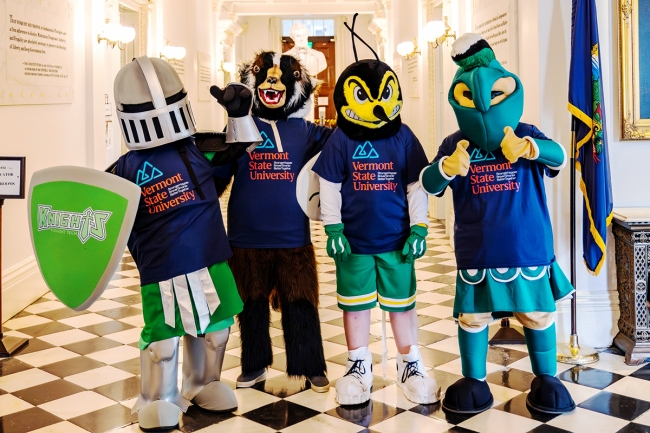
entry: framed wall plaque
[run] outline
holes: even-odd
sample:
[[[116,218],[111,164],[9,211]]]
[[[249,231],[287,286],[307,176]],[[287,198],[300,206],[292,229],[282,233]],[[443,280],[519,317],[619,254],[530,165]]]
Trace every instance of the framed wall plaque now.
[[[0,156],[0,200],[7,199],[23,199],[25,196],[25,157],[20,157]]]
[[[647,66],[650,62],[650,2],[643,0],[619,0],[620,59],[621,91],[621,112],[622,140],[650,140],[650,70]]]

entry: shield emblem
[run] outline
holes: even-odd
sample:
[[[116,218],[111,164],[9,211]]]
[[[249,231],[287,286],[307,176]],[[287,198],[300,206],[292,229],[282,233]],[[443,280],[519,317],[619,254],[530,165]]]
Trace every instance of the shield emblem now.
[[[305,166],[301,170],[297,177],[296,188],[297,201],[305,214],[311,219],[317,221],[321,221],[320,196],[319,176],[311,170],[320,155],[320,152],[309,160]]]
[[[41,273],[48,287],[63,304],[79,312],[89,307],[103,292],[120,262],[135,219],[140,197],[140,187],[115,175],[88,168],[69,166],[59,166],[38,171],[32,176],[28,199],[28,208],[32,244]]]

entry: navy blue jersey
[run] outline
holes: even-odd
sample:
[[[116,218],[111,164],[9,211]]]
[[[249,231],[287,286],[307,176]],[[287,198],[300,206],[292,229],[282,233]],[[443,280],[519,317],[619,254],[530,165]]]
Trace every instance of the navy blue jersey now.
[[[407,196],[407,185],[418,181],[421,170],[429,164],[420,142],[407,125],[402,124],[400,130],[391,137],[369,141],[361,141],[350,139],[339,129],[333,133],[313,168],[314,172],[329,182],[340,183],[342,200],[341,216],[344,227],[344,233],[354,254],[378,254],[402,249],[410,231],[410,223]]]
[[[116,171],[117,175],[135,183],[141,187],[141,197],[133,229],[128,242],[128,246],[138,268],[142,285],[164,281],[179,275],[186,274],[225,260],[232,255],[224,228],[210,162],[202,155],[190,139],[186,139],[150,149],[130,151],[118,160]],[[201,199],[180,155],[178,145],[185,148],[193,170],[205,196]]]
[[[557,172],[536,161],[520,158],[513,164],[507,161],[500,148],[487,154],[471,142],[467,150],[470,155],[470,168],[467,176],[456,176],[449,185],[452,189],[455,214],[455,252],[458,269],[510,268],[549,265],[554,259],[552,229],[545,196],[544,174],[554,178]],[[443,140],[434,162],[453,153],[459,140],[469,140],[458,130]],[[519,123],[514,132],[519,137],[529,136],[536,139],[549,139],[533,125]]]
[[[228,237],[231,245],[241,248],[296,248],[310,244],[309,220],[298,204],[296,196],[296,180],[301,169],[309,160],[321,150],[332,130],[298,118],[292,118],[275,122],[275,132],[271,123],[253,117],[263,141],[253,152],[246,154],[230,165],[215,169],[215,175],[224,178],[234,177],[228,207]]]

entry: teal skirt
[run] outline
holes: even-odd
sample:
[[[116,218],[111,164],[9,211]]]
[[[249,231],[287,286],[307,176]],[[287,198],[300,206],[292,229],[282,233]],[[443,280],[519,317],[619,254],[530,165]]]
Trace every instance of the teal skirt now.
[[[547,266],[524,268],[469,270],[459,270],[457,274],[456,291],[453,316],[457,318],[460,313],[473,313],[552,312],[556,311],[555,303],[571,295],[574,289],[556,261]],[[498,314],[501,316],[509,314]]]

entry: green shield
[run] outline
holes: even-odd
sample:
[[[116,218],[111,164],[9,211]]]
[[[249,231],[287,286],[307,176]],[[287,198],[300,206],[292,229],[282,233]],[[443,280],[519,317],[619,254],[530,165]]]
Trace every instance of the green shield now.
[[[113,174],[81,167],[63,166],[45,169],[34,173],[31,181],[28,201],[32,244],[41,273],[47,285],[60,301],[69,307],[78,311],[88,308],[104,291],[121,260],[136,214],[140,196],[140,187]]]

